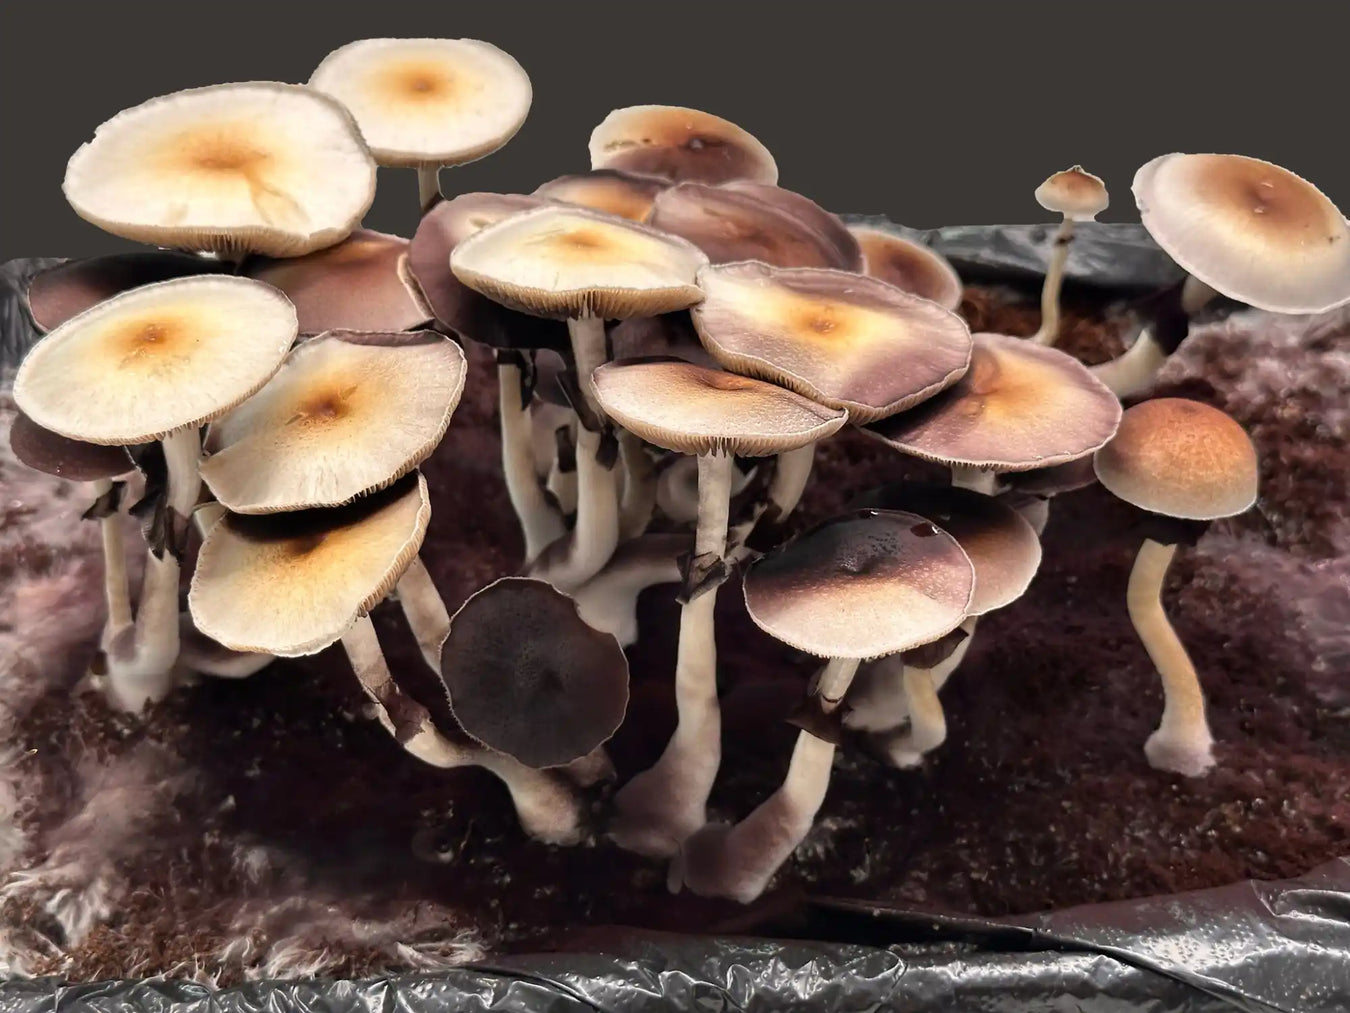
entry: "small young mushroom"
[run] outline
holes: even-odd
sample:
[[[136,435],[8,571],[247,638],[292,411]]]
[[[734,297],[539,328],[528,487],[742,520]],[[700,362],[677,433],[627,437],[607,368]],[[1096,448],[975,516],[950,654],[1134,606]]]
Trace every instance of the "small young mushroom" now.
[[[859,244],[864,258],[863,272],[902,290],[935,302],[947,309],[954,311],[959,307],[963,294],[963,283],[947,259],[929,247],[878,228],[850,225],[849,229]]]
[[[1213,766],[1212,737],[1206,718],[1204,697],[1193,665],[1161,605],[1161,589],[1179,542],[1193,542],[1209,521],[1242,513],[1253,505],[1257,497],[1258,465],[1255,447],[1240,425],[1221,410],[1187,399],[1166,398],[1142,402],[1125,411],[1117,435],[1093,457],[1096,473],[1103,486],[1116,497],[1153,514],[1130,576],[1127,599],[1131,620],[1161,678],[1166,699],[1161,723],[1145,744],[1145,754],[1153,767],[1197,777]]]
[[[188,521],[200,495],[201,426],[223,415],[258,391],[277,370],[297,335],[296,313],[287,299],[271,286],[245,278],[207,275],[160,282],[120,294],[67,321],[36,344],[22,364],[14,380],[15,403],[38,425],[82,442],[125,446],[157,441],[162,443],[167,476],[164,498],[158,505],[139,607],[134,623],[111,642],[107,654],[109,692],[117,705],[132,711],[161,698],[172,688],[172,669],[179,650],[178,603],[180,561],[187,545]]]
[[[1063,215],[1063,220],[1054,237],[1053,250],[1043,285],[1041,300],[1042,323],[1030,340],[1040,345],[1053,346],[1058,338],[1060,322],[1060,300],[1064,271],[1076,223],[1082,221],[1093,221],[1109,205],[1109,197],[1103,181],[1098,177],[1085,171],[1080,164],[1049,176],[1035,191],[1035,198],[1044,209]]]
[[[968,613],[976,581],[973,565],[956,540],[919,515],[895,511],[859,511],[831,519],[774,550],[749,567],[744,578],[744,596],[751,619],[764,631],[790,646],[828,660],[812,687],[814,715],[806,718],[781,787],[736,825],[711,824],[686,840],[670,871],[671,887],[686,886],[697,894],[728,897],[746,904],[758,896],[809,831],[827,792],[836,745],[825,736],[861,661],[916,648],[950,634]]]
[[[656,176],[643,175],[612,169],[598,169],[590,172],[560,176],[539,186],[534,192],[534,196],[564,203],[577,205],[638,222],[645,222],[651,212],[657,196],[672,185],[669,180]]]
[[[374,201],[376,166],[351,115],[334,99],[310,88],[274,82],[253,82],[189,89],[148,101],[106,120],[69,160],[62,190],[78,215],[112,234],[154,245],[207,252],[232,260],[250,252],[278,257],[297,256],[338,243],[357,226]]]
[[[25,301],[30,316],[39,330],[46,332],[113,296],[133,288],[189,275],[227,273],[232,269],[230,263],[198,255],[161,250],[118,254],[68,261],[39,272],[31,281],[25,294]]]
[[[420,206],[424,213],[440,198],[438,175],[440,167],[464,164],[488,156],[505,145],[523,126],[533,102],[529,76],[515,59],[492,44],[474,39],[378,38],[355,41],[331,52],[314,71],[308,85],[337,99],[351,111],[377,162],[385,166],[417,169]]]
[[[678,182],[693,181],[717,184],[735,180],[750,180],[775,185],[779,173],[773,156],[761,142],[736,124],[708,113],[689,108],[658,105],[640,105],[613,110],[593,131],[588,144],[592,169],[615,169],[658,176]]]
[[[679,361],[604,364],[594,372],[595,392],[604,410],[625,428],[664,449],[698,456],[700,501],[693,553],[685,566],[675,688],[679,721],[675,732],[657,764],[630,780],[614,798],[620,815],[610,834],[624,848],[651,855],[670,856],[688,834],[704,824],[707,798],[720,763],[720,717],[717,697],[714,610],[717,589],[727,575],[726,547],[734,453],[759,456],[786,452],[830,435],[846,423],[847,413],[822,406],[772,384]]]

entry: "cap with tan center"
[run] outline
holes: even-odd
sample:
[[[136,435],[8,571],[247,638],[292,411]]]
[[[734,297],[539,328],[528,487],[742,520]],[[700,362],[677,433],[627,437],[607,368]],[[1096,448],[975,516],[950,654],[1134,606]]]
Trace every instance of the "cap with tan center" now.
[[[561,176],[543,184],[534,191],[534,195],[565,203],[578,205],[638,222],[646,221],[657,195],[672,185],[666,178],[625,172],[613,169],[598,169],[591,172]]]
[[[850,230],[859,244],[863,253],[865,273],[905,291],[933,301],[954,312],[960,304],[963,293],[963,283],[947,259],[930,248],[880,229],[850,225]]]
[[[811,444],[838,431],[848,421],[846,412],[828,408],[780,387],[738,375],[678,361],[646,362],[607,362],[593,373],[597,397],[604,410],[618,423],[642,439],[664,449],[688,454],[725,453],[756,457],[774,455]]]
[[[533,103],[530,78],[516,60],[496,46],[474,39],[405,39],[383,38],[354,41],[330,53],[312,74],[309,85],[336,98],[351,111],[370,149],[381,165],[414,167],[425,164],[455,165],[482,158],[504,146],[521,128]]]
[[[1350,223],[1321,191],[1297,175],[1271,163],[1239,155],[1177,153],[1160,156],[1141,167],[1134,177],[1133,190],[1144,226],[1165,252],[1192,275],[1227,297],[1270,311],[1288,313],[1320,312],[1350,301]]]
[[[975,571],[975,588],[967,614],[977,616],[1006,606],[1023,594],[1039,568],[1042,555],[1040,542],[1033,528],[1016,510],[999,500],[969,489],[914,482],[897,482],[869,491],[853,501],[850,507],[903,511],[927,518],[957,541],[970,559]]]
[[[260,516],[228,514],[209,528],[201,547],[189,594],[189,610],[196,626],[204,635],[233,650],[293,657],[316,653],[339,639],[394,587],[420,549],[430,515],[427,487],[420,473],[413,473],[388,488],[340,508]]]
[[[974,565],[956,540],[924,517],[900,511],[863,510],[830,519],[767,554],[748,568],[743,583],[746,606],[755,625],[787,645],[819,657],[871,659],[912,649],[951,633],[968,614],[976,579]]]
[[[31,349],[14,379],[15,402],[39,425],[73,439],[102,444],[135,444],[153,441],[182,428],[200,425],[219,417],[260,389],[278,368],[298,334],[295,308],[279,291],[261,282],[231,275],[179,278],[134,289],[99,304],[54,329]]]
[[[960,379],[971,359],[971,338],[964,320],[937,304],[899,290],[879,280],[848,272],[820,269],[782,269],[754,262],[709,267],[698,274],[706,299],[690,312],[704,345],[725,368],[786,386],[820,403],[848,410],[852,422],[860,424],[880,419],[925,400]]]
[[[772,155],[760,141],[734,123],[703,111],[676,106],[642,105],[613,110],[592,132],[589,147],[592,169],[612,168],[661,176],[678,182],[688,180],[711,183],[745,179],[772,184],[777,182],[778,170]]]
[[[860,270],[863,260],[858,243],[840,220],[802,196],[771,185],[734,183],[718,186],[699,183],[682,183],[663,192],[654,199],[648,225],[689,240],[703,250],[714,264],[754,260],[781,267],[815,267]]]
[[[200,474],[217,499],[233,512],[255,514],[340,505],[398,479],[426,459],[441,441],[464,388],[467,366],[462,350],[445,336],[429,331],[386,333],[331,331],[296,347],[272,379],[257,394],[212,425]]]
[[[402,331],[427,323],[433,315],[409,274],[407,266],[409,240],[360,228],[342,242],[299,258],[250,260],[246,274],[280,289],[296,306],[301,334],[315,334],[329,330]]]
[[[161,97],[120,113],[98,127],[93,138],[71,156],[62,189],[79,216],[116,235],[161,246],[237,255],[296,256],[334,244],[349,234],[372,205],[376,166],[350,114],[332,98],[307,87],[271,82],[253,82],[192,89]]]
[[[190,254],[167,251],[143,251],[67,261],[42,271],[31,279],[26,295],[30,315],[39,330],[49,331],[103,301],[132,288],[189,275],[230,273],[233,267],[229,262]]]
[[[1120,401],[1084,366],[1068,354],[1005,335],[980,333],[974,335],[970,368],[956,384],[911,411],[878,422],[863,430],[906,453],[943,464],[975,467],[999,471],[1022,471],[1063,463],[1089,455],[1112,438],[1121,417]]]
[[[1142,509],[1165,516],[1189,520],[1210,520],[1236,515],[1250,508],[1257,498],[1258,458],[1250,438],[1238,423],[1222,411],[1199,402],[1176,398],[1162,398],[1138,403],[1124,413],[1116,436],[1094,456],[1094,466],[1100,482],[1115,496]]]
[[[9,433],[10,448],[20,462],[35,470],[76,482],[87,482],[118,477],[134,470],[136,465],[125,447],[92,444],[70,439],[39,426],[23,413],[18,411],[12,421]]]
[[[470,597],[452,618],[450,633],[442,648],[441,670],[455,718],[470,737],[535,769],[562,765],[586,755],[609,739],[620,726],[627,708],[629,671],[626,656],[613,635],[595,630],[582,620],[575,601],[546,581],[508,576],[489,585]]]
[[[451,270],[466,285],[511,308],[541,316],[560,318],[596,317],[613,320],[684,310],[703,298],[694,278],[707,263],[707,257],[690,242],[630,221],[580,207],[551,205],[518,214],[480,230],[457,245],[450,256]]]
[[[1035,191],[1035,199],[1045,209],[1061,214],[1067,219],[1074,221],[1091,221],[1109,206],[1109,196],[1103,181],[1098,177],[1085,171],[1081,165],[1076,165],[1048,177]]]

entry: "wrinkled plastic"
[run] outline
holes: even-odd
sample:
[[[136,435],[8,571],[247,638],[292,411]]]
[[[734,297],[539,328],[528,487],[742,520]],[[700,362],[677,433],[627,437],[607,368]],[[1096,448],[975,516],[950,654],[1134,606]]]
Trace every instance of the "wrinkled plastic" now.
[[[30,280],[40,271],[63,262],[58,258],[32,258],[10,261],[0,264],[0,371],[17,367],[23,356],[39,334],[27,310],[25,294]]]

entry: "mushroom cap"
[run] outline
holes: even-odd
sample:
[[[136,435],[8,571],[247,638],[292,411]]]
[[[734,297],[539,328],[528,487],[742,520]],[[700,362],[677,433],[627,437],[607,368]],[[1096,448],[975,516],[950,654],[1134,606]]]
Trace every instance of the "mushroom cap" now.
[[[544,580],[506,576],[472,595],[455,614],[441,654],[441,672],[456,720],[470,737],[535,769],[564,765],[589,753],[610,738],[622,722],[627,708],[629,671],[625,654],[613,635],[593,629],[581,618],[575,601]]]
[[[334,99],[310,88],[274,82],[252,82],[191,89],[160,97],[119,113],[96,129],[94,138],[80,147],[69,161],[62,190],[78,215],[112,234],[155,245],[236,255],[296,256],[340,242],[359,223],[374,199],[376,166],[350,114]]]
[[[9,433],[10,446],[16,458],[29,468],[72,481],[85,482],[114,478],[135,470],[135,465],[126,447],[92,444],[67,438],[38,425],[21,411],[13,417]]]
[[[431,331],[387,333],[331,331],[298,345],[268,383],[255,395],[211,426],[201,477],[218,500],[235,513],[259,514],[340,505],[390,484],[418,466],[440,443],[463,391],[468,366],[462,349],[448,338]]]
[[[295,309],[282,293],[264,283],[240,277],[209,275],[176,279],[136,288],[105,301],[54,329],[32,348],[15,376],[13,392],[17,405],[40,426],[84,442],[120,445],[146,443],[188,426],[198,426],[219,417],[260,389],[278,368],[298,334]]]
[[[1102,179],[1084,170],[1081,165],[1074,165],[1068,169],[1055,173],[1045,180],[1035,191],[1035,198],[1042,207],[1073,221],[1091,221],[1109,206],[1109,195]]]
[[[409,240],[360,228],[342,242],[299,258],[254,260],[247,265],[246,275],[270,284],[284,293],[296,307],[300,333],[309,335],[337,329],[372,331],[402,331],[424,324],[434,316],[407,271]]]
[[[189,591],[189,611],[200,632],[232,650],[294,657],[316,653],[341,637],[395,586],[419,551],[431,513],[426,482],[415,472],[394,485],[343,507],[263,516],[228,514],[210,527],[203,541]]]
[[[608,362],[593,372],[597,399],[607,414],[625,428],[647,442],[664,449],[689,454],[727,453],[751,457],[768,456],[809,445],[838,431],[847,422],[847,413],[821,405],[780,387],[743,376],[679,361],[629,361]]]
[[[742,178],[772,184],[777,182],[778,170],[772,155],[762,143],[736,124],[706,112],[677,106],[639,105],[614,110],[592,131],[589,146],[592,169],[611,168],[660,176],[677,182],[689,180],[716,184]]]
[[[67,261],[42,271],[31,280],[25,297],[30,315],[40,331],[49,331],[108,298],[130,289],[157,282],[190,275],[230,273],[233,266],[227,261],[179,252],[156,250],[111,255]]]
[[[1321,191],[1294,173],[1267,162],[1239,155],[1172,153],[1155,158],[1137,170],[1132,186],[1144,226],[1168,255],[1192,275],[1224,295],[1267,311],[1313,314],[1350,301],[1350,223]]]
[[[505,145],[524,124],[532,103],[532,85],[526,72],[512,56],[490,43],[472,39],[380,38],[355,41],[332,51],[313,72],[308,85],[337,99],[350,110],[374,156],[382,166],[461,165],[488,155]]]
[[[969,371],[949,389],[914,409],[871,425],[863,431],[910,455],[948,465],[962,465],[1001,471],[1025,471],[1065,463],[1093,453],[1113,436],[1122,414],[1117,397],[1076,359],[1060,351],[1001,334],[976,333]]]
[[[960,304],[964,289],[961,279],[947,259],[929,247],[880,229],[860,226],[849,226],[850,231],[859,243],[864,259],[863,272],[902,290],[935,302],[947,309],[955,311]]]
[[[888,416],[933,396],[959,379],[970,364],[971,338],[964,320],[934,302],[901,291],[877,279],[842,271],[805,268],[775,268],[755,261],[709,267],[698,274],[705,300],[690,312],[703,344],[725,368],[783,385],[822,404],[848,410],[851,421],[861,424]]]
[[[1101,484],[1116,497],[1150,512],[1187,520],[1210,520],[1236,515],[1252,507],[1258,491],[1258,463],[1256,451],[1244,429],[1226,413],[1203,403],[1179,398],[1161,398],[1138,403],[1125,411],[1115,437],[1095,454],[1094,465]]]
[[[534,191],[533,195],[564,203],[577,205],[642,223],[651,212],[656,196],[671,186],[670,181],[660,177],[631,173],[613,169],[598,169],[586,173],[563,175],[543,184]]]
[[[706,256],[689,242],[628,220],[579,207],[551,204],[504,219],[481,230],[458,244],[450,255],[451,270],[461,282],[508,307],[539,316],[559,318],[596,317],[611,319],[656,315],[687,308],[703,298],[694,280],[700,268],[708,264]]]
[[[967,614],[977,616],[1005,607],[1024,593],[1038,570],[1042,556],[1040,540],[1031,525],[1012,507],[997,499],[969,489],[914,482],[897,482],[871,490],[854,500],[850,507],[902,511],[924,517],[955,538],[972,563],[975,573],[975,588]]]
[[[656,358],[677,358],[716,370],[719,366],[700,341],[687,310],[650,317],[637,317],[615,323],[608,329],[613,359]]]
[[[743,581],[745,601],[750,617],[760,628],[785,644],[818,657],[871,659],[905,651],[939,639],[954,630],[968,613],[976,580],[973,564],[956,539],[920,515],[899,511],[862,510],[830,519],[768,553],[748,568]]]
[[[718,186],[691,182],[673,186],[656,196],[647,223],[656,229],[685,238],[703,250],[714,264],[754,260],[781,267],[809,267],[860,270],[864,261],[858,243],[841,220],[799,194],[767,184],[736,182]]]

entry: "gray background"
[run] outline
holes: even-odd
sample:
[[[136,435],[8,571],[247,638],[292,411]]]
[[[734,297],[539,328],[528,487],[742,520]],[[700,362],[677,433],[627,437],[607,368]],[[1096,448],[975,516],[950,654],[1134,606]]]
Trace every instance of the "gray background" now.
[[[860,2],[831,0],[808,3],[521,0],[191,2],[0,0],[0,260],[27,255],[87,255],[128,246],[76,218],[59,190],[66,160],[103,119],[153,96],[188,87],[250,78],[303,82],[325,54],[345,42],[371,36],[466,36],[489,40],[513,54],[531,75],[536,95],[531,116],[517,138],[497,155],[442,176],[445,191],[528,191],[554,175],[587,168],[586,142],[591,129],[613,107],[642,103],[687,104],[727,116],[763,139],[778,159],[782,183],[839,212],[881,213],[913,226],[1044,220],[1031,192],[1047,174],[1077,161],[1106,179],[1114,204],[1103,220],[1135,220],[1128,184],[1137,165],[1164,151],[1233,151],[1271,159],[1315,181],[1342,209],[1350,212],[1350,131],[1345,122],[1350,4],[1342,0],[1170,0]],[[366,224],[406,235],[414,225],[415,181],[409,170],[382,170],[381,191]]]

